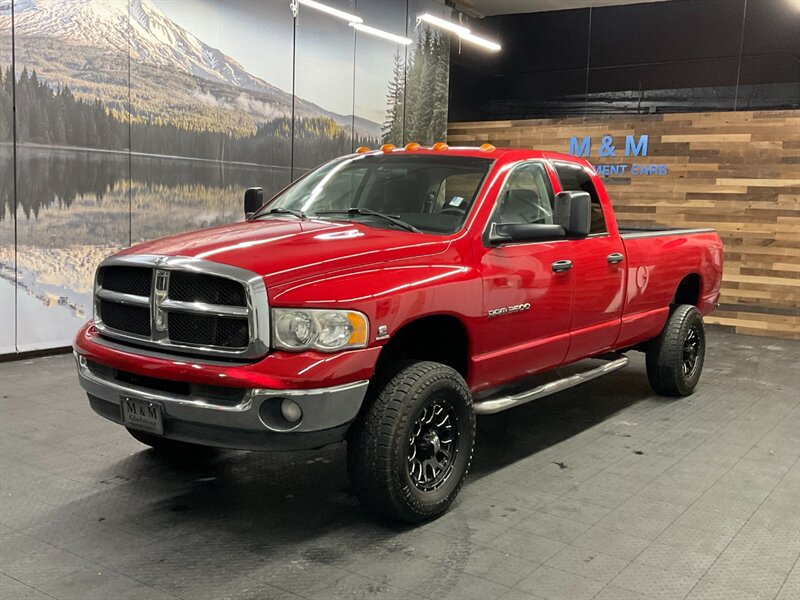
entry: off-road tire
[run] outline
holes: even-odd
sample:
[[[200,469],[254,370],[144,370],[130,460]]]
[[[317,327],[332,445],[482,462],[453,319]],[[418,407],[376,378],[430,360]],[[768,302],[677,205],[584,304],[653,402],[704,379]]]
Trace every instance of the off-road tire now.
[[[649,343],[646,353],[646,364],[648,379],[651,386],[658,394],[665,396],[687,396],[693,393],[701,376],[705,352],[705,331],[701,313],[693,305],[680,305],[673,309],[660,335]],[[691,369],[687,370],[684,366],[687,360],[687,346],[696,342],[696,359]]]
[[[126,428],[130,435],[138,441],[150,447],[157,453],[166,457],[178,458],[182,459],[191,457],[204,458],[208,457],[216,453],[216,449],[211,447],[170,439],[143,431],[131,428]]]
[[[470,391],[458,371],[439,363],[431,362],[404,361],[393,365],[375,380],[368,395],[366,406],[348,435],[348,471],[357,496],[367,508],[389,518],[411,523],[417,523],[435,518],[447,510],[460,491],[471,462],[475,436],[475,420]],[[452,466],[436,489],[424,490],[419,488],[410,472],[411,439],[418,421],[424,410],[441,404],[451,415],[456,428],[451,450],[455,449]]]

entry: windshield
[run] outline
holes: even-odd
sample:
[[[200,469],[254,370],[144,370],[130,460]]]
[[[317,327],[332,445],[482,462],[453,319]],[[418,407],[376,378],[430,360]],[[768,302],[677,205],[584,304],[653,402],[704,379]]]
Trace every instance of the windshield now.
[[[337,159],[314,170],[272,199],[256,214],[255,218],[275,217],[286,218],[302,218],[355,219],[371,226],[441,234],[449,234],[458,231],[464,223],[483,180],[492,163],[492,159],[455,156],[392,154],[368,155]]]

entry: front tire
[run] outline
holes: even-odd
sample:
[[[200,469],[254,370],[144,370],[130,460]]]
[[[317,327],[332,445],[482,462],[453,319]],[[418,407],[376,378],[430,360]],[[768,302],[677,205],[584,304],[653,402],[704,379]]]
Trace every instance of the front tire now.
[[[666,396],[687,396],[693,393],[699,381],[704,363],[705,348],[706,344],[704,325],[701,313],[693,305],[681,305],[673,310],[660,335],[651,342],[646,354],[646,364],[648,379],[652,387],[658,394]]]
[[[348,438],[348,470],[357,495],[365,506],[387,517],[411,523],[417,523],[435,518],[447,510],[460,491],[471,462],[475,436],[475,420],[470,392],[462,377],[453,368],[434,362],[408,362],[396,366],[392,374],[376,385],[371,402],[355,424]]]

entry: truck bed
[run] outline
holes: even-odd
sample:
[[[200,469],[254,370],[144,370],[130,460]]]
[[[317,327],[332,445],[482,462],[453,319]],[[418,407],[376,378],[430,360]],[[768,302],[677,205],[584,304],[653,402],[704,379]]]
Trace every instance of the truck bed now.
[[[621,237],[626,239],[652,237],[656,237],[672,235],[680,235],[706,233],[714,232],[714,228],[674,228],[658,226],[619,226],[619,232]]]

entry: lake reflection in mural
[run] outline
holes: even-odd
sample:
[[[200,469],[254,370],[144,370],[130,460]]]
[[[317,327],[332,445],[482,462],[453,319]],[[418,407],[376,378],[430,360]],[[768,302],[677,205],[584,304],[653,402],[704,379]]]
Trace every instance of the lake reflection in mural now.
[[[101,260],[115,251],[144,240],[242,219],[242,197],[244,189],[251,186],[263,187],[267,198],[285,186],[287,179],[286,169],[162,157],[130,156],[105,152],[31,148],[20,146],[17,153],[19,182],[16,268],[11,244],[3,243],[0,253],[0,289],[3,311],[13,306],[13,290],[15,277],[18,285],[17,312],[19,350],[42,347],[42,343],[67,345],[81,323],[91,316],[91,292],[94,269]],[[0,181],[0,198],[9,198],[13,178],[3,177]],[[5,204],[0,231],[9,230],[11,206]],[[0,147],[0,165],[11,163],[11,147]],[[0,320],[4,327],[14,322],[5,315]],[[14,335],[12,329],[3,336]]]

